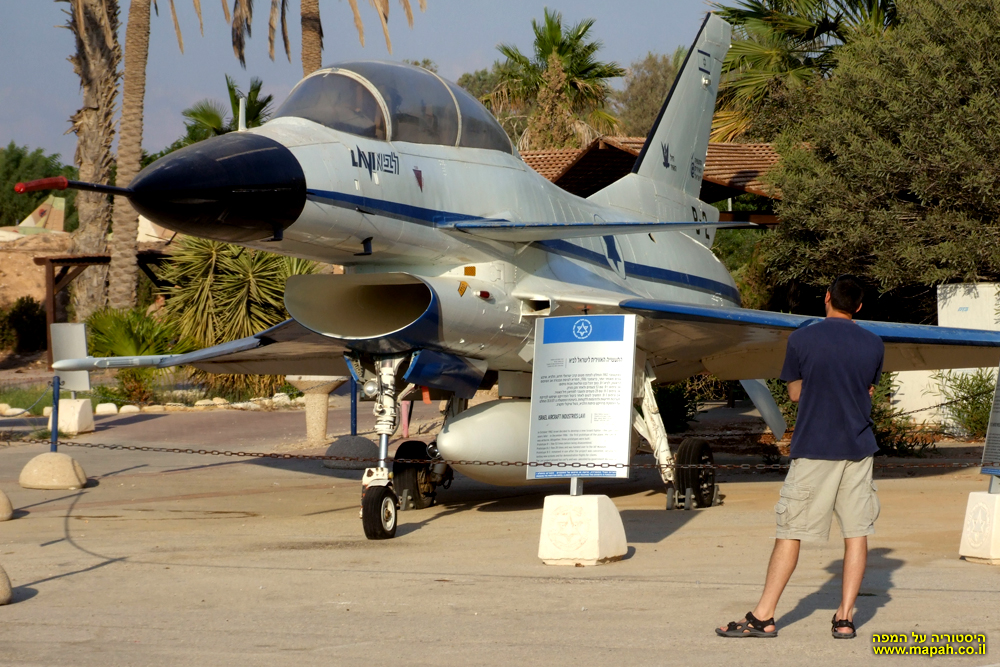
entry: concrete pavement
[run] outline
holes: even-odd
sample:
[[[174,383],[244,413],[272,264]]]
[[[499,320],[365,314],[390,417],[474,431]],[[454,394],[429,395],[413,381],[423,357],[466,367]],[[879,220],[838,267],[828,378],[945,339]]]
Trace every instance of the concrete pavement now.
[[[851,642],[830,639],[829,618],[838,602],[841,547],[836,536],[827,544],[806,546],[778,613],[779,636],[776,640],[720,639],[711,631],[715,625],[741,617],[757,600],[772,542],[773,512],[781,476],[728,473],[721,478],[725,505],[691,512],[667,512],[654,472],[638,471],[628,483],[587,483],[587,493],[609,493],[622,513],[631,550],[626,561],[592,568],[544,567],[536,557],[543,497],[560,489],[497,489],[459,478],[431,509],[401,513],[397,539],[381,542],[365,541],[359,519],[360,473],[328,470],[313,462],[253,460],[67,448],[94,481],[80,492],[28,491],[16,485],[20,468],[45,447],[25,445],[0,448],[0,485],[17,509],[16,520],[0,524],[0,561],[15,586],[15,604],[0,608],[0,664],[155,665],[365,665],[389,663],[415,665],[662,665],[911,664],[920,657],[875,657],[872,652],[872,633],[985,633],[991,642],[1000,639],[1000,568],[962,562],[957,553],[967,493],[987,486],[975,470],[896,477],[879,481],[882,508],[857,615],[860,636]],[[212,448],[297,449],[291,418],[278,413],[177,413],[113,424],[91,436],[93,441]],[[990,645],[988,656],[936,658],[957,665],[1000,665],[1000,655]],[[343,424],[344,414],[331,414],[331,429]]]

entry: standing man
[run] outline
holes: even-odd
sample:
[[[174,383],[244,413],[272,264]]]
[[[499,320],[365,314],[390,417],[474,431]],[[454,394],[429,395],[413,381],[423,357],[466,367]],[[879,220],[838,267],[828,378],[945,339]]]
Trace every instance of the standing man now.
[[[859,280],[846,274],[836,279],[825,295],[826,318],[790,334],[781,379],[787,382],[790,399],[800,404],[791,446],[791,465],[775,509],[777,526],[776,539],[769,563],[764,591],[756,607],[742,619],[715,630],[722,637],[777,637],[777,630],[773,617],[781,595],[797,564],[801,540],[828,541],[832,518],[836,514],[845,542],[841,604],[832,618],[833,638],[846,639],[857,637],[853,621],[854,604],[862,582],[867,560],[867,536],[873,533],[880,507],[872,477],[873,455],[878,451],[871,419],[871,399],[880,378],[885,348],[880,338],[852,322],[862,305],[863,289]]]

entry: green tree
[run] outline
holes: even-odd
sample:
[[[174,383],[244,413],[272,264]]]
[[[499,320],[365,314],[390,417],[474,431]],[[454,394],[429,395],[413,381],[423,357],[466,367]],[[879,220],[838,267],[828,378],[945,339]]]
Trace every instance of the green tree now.
[[[621,131],[628,136],[647,136],[656,120],[673,83],[682,65],[687,52],[685,47],[678,47],[671,56],[649,53],[645,58],[633,62],[627,70],[624,89],[613,94],[613,108],[621,122]]]
[[[553,54],[560,60],[565,78],[565,93],[572,112],[578,121],[574,130],[581,142],[600,134],[613,134],[618,131],[619,121],[608,109],[612,91],[608,80],[623,76],[626,72],[616,63],[599,61],[596,56],[603,43],[588,40],[595,21],[588,18],[572,26],[564,26],[562,14],[545,9],[543,22],[532,21],[534,36],[532,56],[522,54],[517,47],[509,44],[502,44],[497,48],[506,58],[500,69],[499,80],[489,100],[489,105],[511,135],[520,140],[525,124],[536,110],[538,97],[545,83],[545,74]]]
[[[290,275],[315,273],[317,265],[313,262],[193,237],[185,237],[162,272],[161,278],[176,286],[166,291],[168,317],[177,322],[180,335],[195,342],[201,348],[247,337],[275,325],[288,318],[283,302],[285,282]],[[271,393],[284,382],[280,379],[272,377],[213,375],[195,373],[206,385],[219,389],[238,391],[251,391],[260,395]]]
[[[465,73],[459,77],[456,83],[472,95],[481,101],[488,101],[499,83],[500,75],[500,64],[496,61],[491,68],[487,69],[486,68],[469,73]]]
[[[125,39],[124,66],[119,144],[115,178],[118,186],[127,187],[142,168],[142,142],[144,115],[144,100],[150,33],[151,0],[130,0]],[[135,306],[138,286],[137,239],[139,214],[126,198],[120,196],[115,203],[112,222],[114,231],[110,243],[110,262],[108,270],[108,305],[115,309],[127,309]],[[180,50],[183,54],[183,39],[177,17],[174,0],[168,0]],[[193,0],[194,8],[202,25],[200,0]]]
[[[543,75],[543,82],[538,94],[535,112],[531,115],[525,135],[529,139],[526,149],[533,150],[555,149],[567,147],[580,147],[574,136],[574,120],[570,101],[566,89],[567,78],[559,56],[554,53],[549,56],[549,63]]]
[[[0,227],[17,225],[49,196],[50,192],[38,192],[19,195],[14,193],[14,185],[18,182],[23,182],[37,179],[60,176],[75,180],[78,172],[75,168],[61,164],[59,154],[46,155],[42,149],[29,150],[28,146],[17,146],[13,141],[5,148],[0,148]],[[74,204],[76,197],[76,191],[71,190],[59,195],[66,197],[66,210],[65,227],[66,231],[73,231],[77,225],[77,214]]]
[[[182,354],[194,349],[190,341],[180,335],[176,322],[168,319],[147,317],[141,309],[118,310],[107,308],[94,313],[87,320],[89,354],[99,357],[159,355],[164,354]],[[116,377],[119,397],[122,401],[130,403],[147,403],[153,400],[152,384],[154,379],[165,371],[151,368],[126,368],[118,370]]]
[[[421,60],[417,60],[403,59],[404,63],[423,68],[431,72],[436,73],[438,72],[438,65],[432,60],[428,58],[425,58]]]
[[[70,117],[71,129],[77,138],[74,160],[79,180],[105,184],[109,182],[114,158],[111,148],[114,141],[121,51],[117,36],[119,24],[119,6],[117,0],[64,0],[68,5],[66,26],[74,36],[75,52],[69,59],[80,81],[81,107]],[[112,198],[93,192],[80,192],[75,199],[80,224],[73,236],[71,251],[75,254],[96,254],[105,252],[107,234],[112,214]],[[78,318],[84,319],[91,313],[105,305],[107,298],[106,278],[107,270],[103,267],[90,267],[73,284],[74,309]]]
[[[246,127],[258,127],[268,120],[272,112],[273,95],[261,96],[262,80],[256,77],[252,78],[248,92],[244,94],[237,86],[232,76],[226,75],[229,106],[214,100],[201,100],[181,113],[188,120],[186,137],[191,143],[230,132],[236,131],[238,124],[240,98],[246,99]]]
[[[734,26],[734,39],[723,63],[723,81],[720,89],[712,136],[714,141],[731,141],[748,133],[771,95],[790,90],[829,74],[837,65],[837,48],[858,38],[882,35],[898,21],[896,0],[736,0],[734,4],[711,2],[715,12]]]
[[[1000,31],[1000,0],[911,0],[900,6],[899,23],[889,40],[879,35],[864,35],[838,50],[838,69],[818,89],[813,112],[782,135],[777,145],[783,159],[773,177],[784,196],[775,209],[783,223],[762,242],[762,264],[783,308],[819,311],[822,292],[835,276],[847,272],[862,276],[884,293],[882,298],[867,304],[862,316],[903,321],[935,321],[934,284],[1000,279],[1000,126],[1000,99],[995,92],[1000,76],[1000,44],[991,36]]]

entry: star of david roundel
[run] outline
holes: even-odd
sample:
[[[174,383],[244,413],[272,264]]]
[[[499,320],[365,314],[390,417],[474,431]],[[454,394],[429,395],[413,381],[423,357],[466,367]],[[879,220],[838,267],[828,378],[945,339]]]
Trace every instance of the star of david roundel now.
[[[586,319],[581,319],[573,324],[573,334],[578,339],[583,340],[589,337],[593,331],[593,327],[590,321]]]

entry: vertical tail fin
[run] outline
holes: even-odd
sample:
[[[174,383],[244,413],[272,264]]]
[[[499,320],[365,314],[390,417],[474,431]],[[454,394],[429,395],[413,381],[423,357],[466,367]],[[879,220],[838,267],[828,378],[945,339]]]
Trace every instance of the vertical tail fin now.
[[[633,169],[633,173],[666,184],[695,197],[699,194],[723,60],[729,48],[732,30],[729,24],[714,14],[708,14],[687,56]]]

